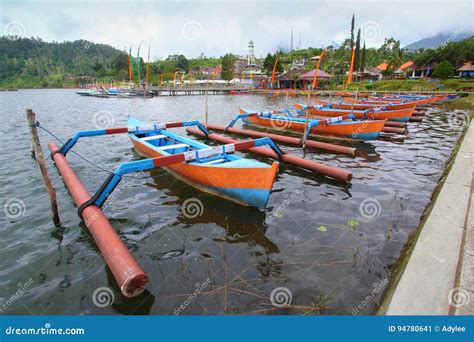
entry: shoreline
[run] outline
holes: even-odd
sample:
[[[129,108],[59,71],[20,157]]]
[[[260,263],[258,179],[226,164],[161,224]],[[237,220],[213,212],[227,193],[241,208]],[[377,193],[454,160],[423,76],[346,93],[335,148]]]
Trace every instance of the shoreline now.
[[[464,309],[473,313],[474,303],[468,303],[460,306],[453,302],[458,291],[468,298],[473,296],[465,291],[474,281],[473,274],[470,270],[474,264],[474,239],[472,225],[473,164],[474,150],[472,144],[474,137],[474,126],[471,120],[455,150],[444,175],[440,178],[439,188],[434,191],[433,198],[412,238],[408,239],[397,270],[385,294],[376,315],[448,315]]]

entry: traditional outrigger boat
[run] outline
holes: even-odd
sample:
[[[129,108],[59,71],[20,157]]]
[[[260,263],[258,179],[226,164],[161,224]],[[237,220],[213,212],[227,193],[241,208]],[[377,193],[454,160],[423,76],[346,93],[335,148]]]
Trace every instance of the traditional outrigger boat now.
[[[413,114],[415,107],[411,108],[394,110],[384,110],[377,108],[362,110],[349,110],[329,108],[330,107],[319,105],[313,106],[309,106],[310,116],[327,117],[335,117],[352,114],[358,119],[367,120],[386,120],[403,122],[407,122]],[[296,109],[298,114],[303,115],[308,108],[308,106],[300,103],[293,103]]]
[[[426,105],[437,102],[444,101],[449,95],[429,96],[424,96],[418,95],[414,96],[410,95],[392,95],[390,96],[379,97],[371,96],[368,97],[368,101],[375,103],[381,103],[381,104],[389,102],[397,103],[402,103],[406,101],[414,101],[416,104],[416,106],[421,106]]]
[[[344,101],[332,102],[324,100],[316,100],[316,104],[329,107],[330,108],[349,110],[360,110],[381,108],[383,110],[387,110],[410,109],[416,107],[416,102],[396,103],[389,102],[384,104],[372,104],[365,101],[361,101],[349,98]]]
[[[137,151],[150,159],[139,160],[121,164],[109,177],[94,196],[79,210],[80,214],[84,208],[91,204],[101,206],[119,183],[124,174],[133,172],[150,170],[162,167],[177,178],[198,189],[233,201],[243,205],[265,208],[279,167],[279,162],[274,162],[270,165],[237,156],[234,152],[268,144],[276,154],[281,157],[284,153],[268,138],[264,138],[213,147],[173,133],[167,129],[181,127],[198,126],[207,136],[209,132],[201,123],[195,121],[161,124],[147,124],[135,118],[129,118],[127,127],[123,127],[88,131],[80,131],[72,138],[67,141],[57,152],[65,155],[80,138],[113,134],[128,133],[131,140]]]
[[[306,132],[307,136],[311,134],[330,136],[348,139],[361,140],[372,140],[377,138],[385,124],[386,120],[373,120],[359,121],[352,115],[347,115],[323,120],[312,119],[308,120],[308,126]],[[241,114],[235,117],[227,127],[231,127],[240,119],[249,124],[253,124],[280,130],[286,130],[298,132],[305,132],[306,119],[288,116],[289,110],[281,111],[274,111],[258,112],[241,108],[240,111]],[[287,114],[286,116],[278,114]]]

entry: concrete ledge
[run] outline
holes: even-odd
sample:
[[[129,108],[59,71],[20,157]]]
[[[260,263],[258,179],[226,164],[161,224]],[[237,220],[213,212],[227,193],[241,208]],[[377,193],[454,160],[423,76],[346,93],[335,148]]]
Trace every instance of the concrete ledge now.
[[[454,288],[462,285],[463,278],[459,277],[458,266],[463,265],[461,269],[467,268],[465,274],[468,279],[463,279],[466,284],[473,284],[472,273],[473,260],[463,262],[463,257],[470,255],[463,252],[464,243],[468,210],[470,205],[472,174],[474,162],[474,127],[470,125],[450,171],[433,207],[429,216],[425,222],[405,269],[388,303],[385,315],[446,315],[450,313],[450,297]],[[472,296],[470,302],[474,301]]]

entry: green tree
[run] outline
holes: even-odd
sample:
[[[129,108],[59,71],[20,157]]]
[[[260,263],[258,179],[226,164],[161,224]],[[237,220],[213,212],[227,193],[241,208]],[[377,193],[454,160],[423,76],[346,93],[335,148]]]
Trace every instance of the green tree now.
[[[355,42],[354,63],[354,69],[355,71],[359,70],[360,64],[360,47],[361,31],[359,27],[357,34],[356,43]]]
[[[283,68],[282,63],[281,52],[277,52],[273,55],[269,53],[268,53],[264,61],[262,66],[264,71],[267,76],[271,76],[272,75],[276,57],[280,54],[280,58],[278,60],[276,67],[276,72],[278,73],[282,73],[284,69]]]
[[[117,57],[112,60],[111,65],[118,79],[128,79],[129,75],[128,74],[128,55],[124,53],[117,56]]]
[[[366,57],[367,59],[366,53],[367,55],[366,49],[365,40],[364,42],[361,54],[360,65],[360,66],[359,70],[362,74],[366,66]]]
[[[235,68],[235,56],[232,54],[227,54],[223,56],[222,61],[222,67],[221,78],[228,81],[232,79],[233,77],[234,72]]]
[[[351,22],[351,36],[350,45],[351,51],[354,47],[354,35],[355,19],[355,15],[353,14]]]
[[[454,75],[454,68],[452,64],[449,61],[445,60],[438,64],[432,74],[432,77],[435,78],[446,79]]]

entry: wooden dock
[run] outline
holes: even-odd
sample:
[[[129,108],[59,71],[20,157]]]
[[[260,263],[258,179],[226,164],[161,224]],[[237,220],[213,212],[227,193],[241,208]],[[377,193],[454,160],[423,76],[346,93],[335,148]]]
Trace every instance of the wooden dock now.
[[[210,95],[224,95],[229,94],[231,90],[237,91],[244,90],[248,90],[248,87],[234,86],[174,86],[154,86],[146,88],[147,90],[153,92],[155,96],[175,96],[198,95],[205,95],[206,91]]]

